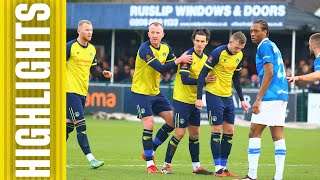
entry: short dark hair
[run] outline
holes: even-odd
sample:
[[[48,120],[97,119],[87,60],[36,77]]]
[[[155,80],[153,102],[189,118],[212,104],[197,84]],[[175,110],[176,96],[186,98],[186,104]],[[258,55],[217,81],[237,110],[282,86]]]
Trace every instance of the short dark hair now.
[[[194,40],[196,35],[202,35],[206,36],[206,40],[209,41],[211,34],[210,30],[209,30],[205,28],[198,28],[194,30],[192,36],[192,40]]]
[[[315,33],[310,36],[310,41],[314,42],[319,49],[320,47],[320,33]]]
[[[231,36],[231,40],[232,39],[236,41],[240,41],[239,42],[241,45],[246,43],[247,41],[247,39],[245,35],[240,31],[236,32]]]
[[[260,19],[258,20],[256,20],[252,23],[254,24],[259,23],[261,26],[262,30],[266,30],[267,32],[266,36],[267,35],[268,38],[269,34],[268,23],[264,20]]]

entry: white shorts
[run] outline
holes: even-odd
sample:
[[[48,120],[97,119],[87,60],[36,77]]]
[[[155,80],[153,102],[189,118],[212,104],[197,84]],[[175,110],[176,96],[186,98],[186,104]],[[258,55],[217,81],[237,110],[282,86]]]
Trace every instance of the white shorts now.
[[[278,100],[276,101],[262,101],[261,104],[260,109],[260,113],[258,114],[253,114],[252,112],[251,123],[262,124],[269,126],[283,126],[285,125],[286,109],[287,105],[287,101]]]

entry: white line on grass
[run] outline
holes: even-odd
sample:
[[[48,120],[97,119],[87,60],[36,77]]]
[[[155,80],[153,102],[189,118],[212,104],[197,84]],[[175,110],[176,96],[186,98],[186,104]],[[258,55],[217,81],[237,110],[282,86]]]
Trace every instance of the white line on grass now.
[[[115,167],[113,166],[120,167],[143,167],[147,165],[143,164],[129,164],[125,165],[113,164],[106,164],[103,166]],[[314,164],[316,165],[310,164],[285,164],[285,166],[290,167],[320,167],[320,164]],[[84,164],[78,165],[73,164],[69,164],[68,163],[67,168],[78,167],[86,167],[89,165],[82,165]],[[244,165],[246,165],[247,167],[248,163],[229,163],[229,167],[231,165],[235,166]],[[190,166],[192,165],[182,164],[172,164],[173,166],[186,167]],[[273,164],[259,164],[259,166],[276,166]],[[213,164],[201,164],[204,166],[210,166]]]

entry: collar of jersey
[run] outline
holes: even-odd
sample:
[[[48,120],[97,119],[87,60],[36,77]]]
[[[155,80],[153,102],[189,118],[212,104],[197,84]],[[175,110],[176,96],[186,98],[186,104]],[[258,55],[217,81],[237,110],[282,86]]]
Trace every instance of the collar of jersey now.
[[[86,46],[81,45],[77,40],[76,40],[79,45],[83,48],[87,48],[89,44],[89,43],[88,41]]]
[[[228,48],[228,44],[227,43],[225,50],[226,48],[226,52],[230,55],[233,55],[231,52]]]
[[[203,53],[200,55],[197,54],[194,48],[193,46],[193,49],[192,47],[193,51],[198,58],[202,59],[203,55]]]
[[[264,38],[259,44],[257,48],[259,48],[262,43],[267,40],[269,40],[268,36],[267,38]]]
[[[161,43],[160,41],[159,48],[154,47],[151,43],[149,39],[149,43],[151,46],[152,47],[157,50],[160,50],[161,44]]]

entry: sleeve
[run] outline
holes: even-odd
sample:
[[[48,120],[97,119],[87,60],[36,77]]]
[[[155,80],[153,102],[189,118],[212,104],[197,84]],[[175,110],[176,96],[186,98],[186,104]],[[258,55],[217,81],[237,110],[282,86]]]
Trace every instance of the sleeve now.
[[[259,54],[262,60],[263,64],[268,63],[272,63],[272,64],[276,63],[274,61],[273,51],[273,47],[269,44],[263,43],[259,48]]]
[[[156,59],[156,58],[153,53],[152,50],[148,47],[142,47],[144,46],[140,47],[139,52],[138,52],[141,59],[143,59],[146,63],[150,63]]]
[[[70,57],[71,51],[71,47],[73,43],[72,41],[71,41],[67,43],[66,46],[66,60],[67,62]]]
[[[219,56],[220,58],[221,51],[216,48],[216,49],[212,51],[204,65],[205,66],[211,70],[219,61]]]
[[[240,100],[243,101],[244,101],[244,99],[241,86],[240,77],[240,71],[235,71],[232,78],[234,87],[235,87],[237,93]]]
[[[197,85],[197,79],[189,77],[191,64],[186,63],[182,63],[184,64],[180,65],[180,69],[179,73],[181,74],[181,79],[183,84],[186,85]],[[187,53],[188,55],[192,55],[192,49],[190,49]]]
[[[91,67],[92,66],[96,66],[97,64],[97,62],[96,55],[92,61]]]
[[[316,71],[320,70],[320,57],[319,57],[315,59],[314,64],[314,71]]]
[[[102,71],[98,70],[96,65],[92,66],[91,66],[90,70],[90,74],[95,77],[102,77],[103,75]]]
[[[242,70],[243,63],[242,59],[235,70],[235,71],[239,71],[238,72]]]
[[[202,99],[202,90],[204,86],[205,82],[205,77],[207,76],[211,69],[210,70],[207,66],[203,66],[203,67],[200,73],[198,78],[197,89],[197,99]]]
[[[168,44],[169,52],[169,53],[166,60],[166,63],[174,61],[176,58],[175,54],[174,54],[172,49]]]

